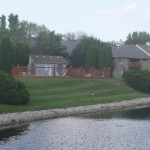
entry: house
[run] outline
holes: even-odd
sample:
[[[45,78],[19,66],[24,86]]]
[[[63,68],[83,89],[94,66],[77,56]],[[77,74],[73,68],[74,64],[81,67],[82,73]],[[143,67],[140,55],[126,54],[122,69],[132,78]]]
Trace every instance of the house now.
[[[29,63],[28,67],[32,68],[31,73],[37,76],[63,76],[65,73],[66,66],[68,65],[68,62],[64,57],[60,56],[55,56],[39,55],[30,55],[29,58]]]
[[[127,70],[131,68],[142,69],[149,70],[150,72],[150,44],[149,42],[144,45],[136,44],[137,45],[131,44],[124,44],[123,40],[118,43],[114,43],[112,47],[112,57],[113,61],[112,72],[112,76],[115,77],[121,77],[125,69],[126,70]],[[67,41],[65,44],[68,52],[71,54],[73,50],[77,46],[79,42],[78,40],[73,40],[75,41]]]
[[[112,50],[113,64],[112,73],[113,77],[121,77],[125,69],[126,70],[127,70],[131,68],[142,69],[149,70],[150,72],[150,46],[148,45],[144,45],[122,44],[117,44],[114,46],[112,46]]]

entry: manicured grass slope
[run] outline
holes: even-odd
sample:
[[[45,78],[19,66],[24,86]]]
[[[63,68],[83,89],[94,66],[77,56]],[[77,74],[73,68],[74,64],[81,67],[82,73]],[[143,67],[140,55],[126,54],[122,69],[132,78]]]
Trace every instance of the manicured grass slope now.
[[[0,104],[0,113],[7,112],[23,111],[30,110],[34,110],[52,108],[58,108],[76,106],[87,105],[103,103],[107,103],[117,101],[135,99],[133,98],[146,97],[150,95],[142,93],[141,93],[134,90],[126,86],[121,79],[104,79],[106,80],[98,79],[65,79],[67,78],[61,79],[57,78],[53,79],[45,78],[47,79],[39,79],[41,78],[31,79],[23,78],[18,80],[22,81],[25,84],[30,93],[31,97],[30,103],[28,105],[20,106],[14,106],[4,105]],[[91,96],[91,93],[92,89],[94,92],[94,96],[92,100]]]

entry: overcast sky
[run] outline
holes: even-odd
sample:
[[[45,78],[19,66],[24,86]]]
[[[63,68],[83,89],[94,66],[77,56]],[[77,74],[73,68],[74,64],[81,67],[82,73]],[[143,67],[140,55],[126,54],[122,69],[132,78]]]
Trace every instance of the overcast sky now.
[[[79,32],[81,31],[98,38],[103,41],[113,41],[111,40],[119,41],[120,39],[125,40],[129,32],[139,31],[143,31],[150,32],[150,0],[0,0],[0,15],[3,14],[7,16],[11,13],[18,14],[20,20],[26,20],[30,22],[34,22],[40,25],[44,24],[49,30],[54,30],[58,33],[64,34],[68,32]]]

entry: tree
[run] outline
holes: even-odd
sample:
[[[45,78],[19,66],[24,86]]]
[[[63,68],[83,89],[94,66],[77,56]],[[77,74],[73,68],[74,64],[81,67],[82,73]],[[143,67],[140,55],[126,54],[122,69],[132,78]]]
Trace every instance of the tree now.
[[[17,26],[19,22],[18,15],[16,14],[15,16],[12,12],[8,17],[10,18],[8,18],[9,24],[10,25],[8,25],[10,30],[14,30]]]
[[[73,51],[71,55],[71,64],[75,67],[85,67],[85,61],[86,53],[90,47],[90,45],[91,47],[93,42],[94,44],[94,38],[92,37],[86,37],[88,36],[84,37],[81,39],[80,40],[79,44],[77,46]]]
[[[105,47],[104,45],[104,53],[106,53],[101,55],[106,57],[103,58],[105,58],[104,62],[103,65],[104,63],[103,67],[110,68],[112,67],[112,54],[111,45],[107,43],[104,43]]]
[[[72,66],[77,68],[80,67],[84,67],[85,65],[84,60],[85,54],[85,50],[83,46],[82,48],[82,43],[81,43],[78,45],[77,46],[73,51],[71,55],[71,64]]]
[[[80,41],[80,42],[77,46],[73,51],[72,55],[71,56],[71,61],[73,66],[76,67],[81,67],[79,66],[86,67],[102,68],[106,67],[107,68],[112,66],[112,56],[111,47],[109,43],[105,43],[100,41],[101,40],[96,39],[93,37],[83,37]]]
[[[16,44],[18,45],[14,45],[13,48],[13,65],[27,66],[29,62],[29,47],[27,45],[23,44]]]
[[[101,47],[101,49],[99,57],[99,68],[101,69],[105,67],[105,62],[107,61],[105,57],[106,57],[105,48],[103,47]]]
[[[9,38],[3,38],[0,46],[0,70],[5,71],[3,72],[11,73],[11,69],[13,65],[18,65],[18,64],[22,66],[26,66],[28,65],[29,57],[29,49],[27,45],[21,44],[12,45],[12,44]]]
[[[60,34],[56,34],[55,31],[51,31],[44,26],[45,25],[40,26],[35,23],[26,21],[19,21],[19,16],[16,14],[11,13],[8,17],[8,28],[6,25],[6,18],[3,14],[0,18],[0,40],[4,38],[5,37],[9,37],[10,41],[11,41],[12,45],[23,44],[27,45],[29,47],[30,53],[30,54],[34,54],[53,55],[62,55],[66,56],[69,55],[63,52],[64,48],[63,44],[62,43],[62,35]]]
[[[87,36],[84,32],[78,31],[80,32],[72,33],[74,32],[69,32],[64,35],[63,37],[64,41],[72,41],[81,39],[85,37],[87,37]]]
[[[11,41],[11,42],[16,43],[18,43],[20,41],[20,37],[18,37],[19,22],[18,15],[14,15],[12,12],[8,17],[8,19],[9,25],[8,23],[9,31],[9,37]]]
[[[146,32],[136,32],[138,31],[134,32],[131,34],[130,32],[128,35],[125,43],[128,44],[145,44],[146,42],[150,42],[150,34]]]
[[[5,15],[2,15],[0,18],[0,28],[5,29],[6,29],[6,19]]]
[[[97,64],[97,47],[96,46],[92,46],[87,50],[85,58],[85,67],[87,68],[91,68],[92,67],[97,68],[98,67]]]
[[[88,36],[87,35],[85,32],[79,31],[77,32],[76,32],[75,36],[76,34],[76,39],[78,39],[78,40],[83,38]]]
[[[19,22],[15,32],[15,38],[17,39],[15,42],[14,38],[12,41],[14,41],[14,43],[20,43],[25,44],[29,46],[31,54],[36,48],[37,40],[36,40],[38,36],[40,33],[49,30],[44,26],[39,26],[35,23],[29,22],[24,20],[24,21]]]
[[[8,36],[8,30],[6,28],[6,19],[5,15],[2,15],[0,18],[0,40],[3,39],[3,38]]]
[[[67,32],[65,36],[64,34],[64,40],[66,41],[75,40],[76,36],[75,33],[68,32],[68,34]]]
[[[137,70],[133,69],[135,70],[129,70],[124,72],[122,78],[123,76],[123,78],[129,86],[141,92],[150,93],[150,72],[146,70]]]
[[[11,69],[13,65],[13,54],[12,45],[9,38],[7,37],[8,38],[3,38],[1,42],[0,49],[0,68],[2,71],[10,73],[11,71]]]
[[[1,71],[0,72],[0,103],[12,105],[19,105],[26,104],[28,103],[30,99],[30,95],[26,88],[24,84],[11,76]]]
[[[111,43],[103,42],[102,42],[100,47],[99,58],[99,68],[111,68],[112,66],[112,54]]]
[[[62,35],[60,34],[55,34],[55,31],[51,31],[47,30],[48,31],[44,31],[39,34],[36,40],[37,40],[36,47],[36,51],[34,53],[46,55],[61,55],[62,52],[64,48],[63,47],[61,43],[62,43]]]

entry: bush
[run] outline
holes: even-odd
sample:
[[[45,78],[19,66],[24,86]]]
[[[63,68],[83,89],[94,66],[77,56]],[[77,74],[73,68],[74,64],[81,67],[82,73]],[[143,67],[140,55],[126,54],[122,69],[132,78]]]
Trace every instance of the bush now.
[[[150,72],[145,70],[128,70],[130,71],[125,71],[123,75],[123,79],[126,81],[129,86],[139,91],[147,93],[150,93]]]
[[[1,71],[0,72],[0,103],[7,104],[16,105],[27,104],[29,102],[30,96],[30,95],[23,83],[22,83],[16,79],[5,73]]]

